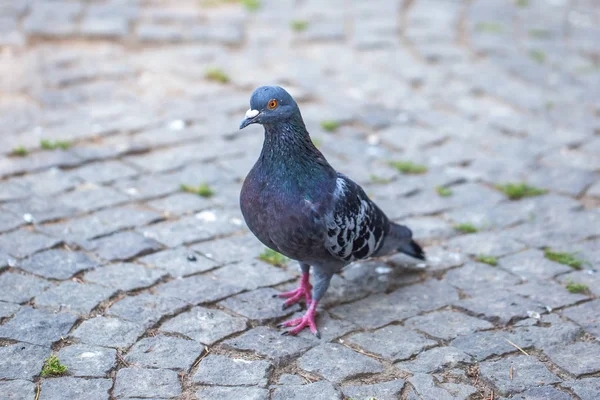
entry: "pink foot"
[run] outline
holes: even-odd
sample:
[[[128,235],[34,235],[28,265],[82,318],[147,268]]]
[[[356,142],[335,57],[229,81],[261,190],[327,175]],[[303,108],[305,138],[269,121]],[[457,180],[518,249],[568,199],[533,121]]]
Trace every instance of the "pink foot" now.
[[[295,327],[289,330],[282,333],[282,335],[296,335],[306,327],[309,327],[310,331],[318,338],[322,338],[320,334],[316,327],[315,321],[317,302],[314,302],[313,301],[303,317],[291,320],[278,325],[278,327]]]
[[[281,293],[275,296],[282,298],[287,298],[287,299],[282,306],[282,310],[290,306],[299,302],[304,298],[306,302],[307,306],[310,306],[312,299],[311,295],[312,287],[309,281],[309,273],[303,273],[299,288],[288,292]]]

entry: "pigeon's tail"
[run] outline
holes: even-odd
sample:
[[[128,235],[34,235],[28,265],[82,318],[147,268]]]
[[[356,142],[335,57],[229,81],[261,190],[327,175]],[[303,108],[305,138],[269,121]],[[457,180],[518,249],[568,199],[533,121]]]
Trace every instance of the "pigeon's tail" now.
[[[411,240],[407,242],[401,246],[398,250],[408,255],[421,260],[425,260],[425,254],[423,250],[419,244],[414,241],[415,240],[409,239]]]
[[[391,238],[395,239],[396,246],[395,247],[395,251],[399,251],[406,254],[410,256],[421,260],[425,260],[426,258],[425,254],[421,246],[412,239],[412,231],[407,227],[399,224],[391,223],[389,234]]]

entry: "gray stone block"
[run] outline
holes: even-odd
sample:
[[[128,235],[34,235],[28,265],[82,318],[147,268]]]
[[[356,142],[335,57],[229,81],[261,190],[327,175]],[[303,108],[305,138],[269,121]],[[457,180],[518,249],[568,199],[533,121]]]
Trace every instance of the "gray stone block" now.
[[[110,318],[99,316],[85,321],[70,335],[86,344],[116,348],[129,348],[143,334],[144,330],[142,326],[115,318]]]
[[[298,366],[306,371],[318,374],[331,381],[340,383],[343,380],[361,374],[376,373],[384,371],[382,365],[377,361],[341,345],[327,343],[316,347],[310,350],[298,359]]]
[[[224,385],[247,386],[254,386],[265,387],[267,384],[268,374],[271,368],[270,362],[262,360],[249,360],[241,358],[233,358],[217,355],[209,355],[201,361],[196,372],[192,378],[194,382],[206,385]]]
[[[188,311],[179,315],[163,324],[160,329],[165,332],[174,332],[182,334],[205,345],[210,345],[234,333],[242,331],[246,329],[246,320],[239,317],[234,317],[219,310],[195,307]]]
[[[69,331],[76,321],[77,317],[67,313],[52,313],[44,310],[34,309],[30,307],[22,307],[15,315],[12,319],[0,326],[0,337],[10,339],[23,341],[44,346],[48,346],[66,336]]]
[[[133,346],[126,357],[126,361],[141,367],[150,368],[175,369],[185,371],[189,371],[197,358],[203,353],[204,349],[202,345],[197,342],[180,338],[161,335],[150,337],[142,339]]]
[[[260,326],[246,332],[238,337],[226,340],[223,343],[226,347],[237,350],[252,351],[265,356],[274,362],[275,365],[279,365],[289,361],[315,345],[313,342],[300,338],[288,336],[282,336],[279,331],[264,326]]]
[[[84,279],[90,282],[94,282],[104,286],[114,288],[123,291],[129,291],[151,286],[167,275],[165,271],[142,266],[137,264],[127,263],[120,263],[118,264],[113,264],[98,268],[85,274]]]
[[[146,369],[134,368],[122,368],[117,373],[114,389],[114,396],[119,399],[122,398],[146,398],[150,397],[163,398],[172,398],[180,395],[182,390],[180,380],[176,372],[169,370]]]
[[[67,279],[79,272],[97,267],[100,264],[83,253],[75,251],[70,251],[59,249],[52,249],[35,254],[21,262],[20,268],[30,272],[44,277],[62,280]]]
[[[93,400],[109,400],[109,391],[112,386],[112,379],[87,379],[68,377],[60,377],[58,378],[44,380],[41,387],[40,396],[40,400],[70,400],[83,398]]]
[[[5,379],[18,379],[33,380],[34,377],[38,376],[41,371],[44,361],[51,353],[50,347],[43,347],[26,343],[16,343],[0,347],[0,378]]]
[[[90,312],[103,301],[108,299],[118,291],[118,290],[90,283],[84,284],[73,281],[65,281],[37,296],[35,302],[37,307],[49,308],[55,311],[67,311],[78,314],[87,314]]]
[[[99,258],[111,261],[129,260],[137,256],[143,255],[160,250],[162,246],[157,242],[134,232],[121,232],[92,241],[91,244],[94,248],[94,252]]]
[[[501,395],[506,396],[545,384],[552,384],[562,381],[549,371],[541,362],[537,361],[534,357],[522,355],[514,355],[497,361],[485,361],[480,364],[480,378],[486,380],[496,387]],[[511,380],[510,373],[511,367],[513,371]]]
[[[272,399],[277,400],[301,400],[320,399],[337,400],[342,399],[342,395],[339,390],[332,383],[325,381],[320,381],[304,385],[292,385],[279,387],[274,390]]]
[[[357,345],[369,352],[390,360],[395,361],[407,359],[427,348],[437,345],[437,342],[429,339],[424,336],[404,327],[396,325],[391,325],[377,330],[373,332],[368,332],[358,333],[349,337],[347,340],[349,343]]]
[[[226,387],[214,386],[212,387],[207,387],[199,390],[196,394],[198,400],[236,400],[242,398],[248,400],[269,400],[269,393],[267,389],[252,387]]]
[[[6,272],[0,276],[0,300],[15,303],[23,303],[28,301],[33,297],[39,294],[52,285],[49,282],[39,278],[12,272]]]
[[[163,317],[173,314],[182,309],[188,306],[187,302],[174,298],[154,295],[146,293],[142,293],[138,295],[126,297],[112,305],[108,310],[108,314],[117,316],[121,318],[138,324],[148,328],[152,327]]]
[[[103,347],[76,344],[70,346],[64,347],[58,351],[57,356],[63,365],[67,366],[68,370],[68,374],[77,377],[106,377],[107,373],[116,366],[116,350]]]

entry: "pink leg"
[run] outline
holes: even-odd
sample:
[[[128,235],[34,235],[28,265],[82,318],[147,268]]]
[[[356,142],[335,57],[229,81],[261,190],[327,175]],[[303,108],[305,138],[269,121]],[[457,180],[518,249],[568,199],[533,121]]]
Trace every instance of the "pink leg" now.
[[[303,317],[291,320],[278,325],[278,327],[295,327],[287,331],[283,332],[282,335],[296,335],[306,327],[309,327],[310,331],[317,336],[320,340],[321,336],[315,325],[316,308],[318,303],[319,302],[315,301],[311,302],[310,306]]]
[[[303,273],[302,276],[299,288],[291,291],[282,293],[276,296],[283,298],[287,298],[282,307],[284,309],[292,305],[297,303],[304,298],[308,307],[311,302],[312,298],[311,296],[312,286],[309,281],[310,273]]]

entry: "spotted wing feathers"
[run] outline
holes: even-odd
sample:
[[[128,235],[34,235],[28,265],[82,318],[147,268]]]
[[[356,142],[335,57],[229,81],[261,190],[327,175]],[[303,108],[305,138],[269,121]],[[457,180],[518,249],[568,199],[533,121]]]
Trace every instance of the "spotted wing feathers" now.
[[[367,258],[375,253],[382,245],[389,228],[389,221],[385,215],[368,197],[359,185],[338,172],[334,194],[333,210],[327,219],[327,230],[326,245],[329,252],[335,257],[345,262],[350,262],[360,259]]]

